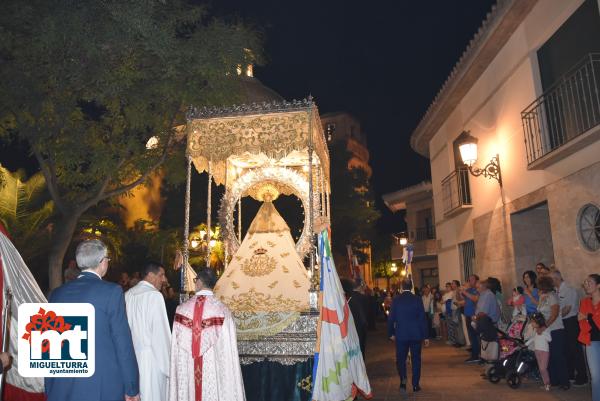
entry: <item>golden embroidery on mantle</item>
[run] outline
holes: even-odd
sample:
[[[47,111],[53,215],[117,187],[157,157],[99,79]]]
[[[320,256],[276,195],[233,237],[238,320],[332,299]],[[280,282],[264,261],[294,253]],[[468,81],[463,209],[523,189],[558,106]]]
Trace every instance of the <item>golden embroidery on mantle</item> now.
[[[276,260],[265,253],[256,252],[251,258],[244,261],[241,266],[241,270],[248,276],[255,277],[263,276],[271,273],[276,267]]]
[[[286,298],[282,295],[274,296],[265,294],[257,291],[252,287],[248,292],[243,293],[226,298],[224,302],[232,311],[239,312],[253,312],[257,311],[264,312],[295,311],[301,311],[307,309],[309,305],[304,305],[298,300]]]

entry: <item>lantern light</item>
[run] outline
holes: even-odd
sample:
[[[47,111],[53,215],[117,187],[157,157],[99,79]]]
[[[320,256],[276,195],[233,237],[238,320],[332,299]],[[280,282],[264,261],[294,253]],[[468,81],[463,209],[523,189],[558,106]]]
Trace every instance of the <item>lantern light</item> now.
[[[502,181],[499,160],[499,155],[494,156],[486,166],[482,168],[476,167],[475,164],[478,158],[478,140],[467,131],[463,131],[456,141],[457,142],[462,162],[468,167],[470,174],[476,177],[482,175],[488,178],[492,178],[496,179],[502,188]]]
[[[468,166],[472,166],[477,160],[477,142],[465,143],[459,145],[459,149],[462,161]]]

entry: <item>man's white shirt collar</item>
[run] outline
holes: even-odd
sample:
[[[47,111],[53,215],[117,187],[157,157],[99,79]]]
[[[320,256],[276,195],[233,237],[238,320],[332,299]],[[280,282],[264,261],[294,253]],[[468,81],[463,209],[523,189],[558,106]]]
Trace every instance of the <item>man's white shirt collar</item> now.
[[[154,285],[149,282],[145,280],[141,280],[140,283],[141,283],[152,288],[153,289],[158,291]]]
[[[214,291],[208,290],[199,290],[201,291],[197,291],[196,294],[198,296],[210,296],[214,295],[213,292]]]
[[[90,269],[86,269],[88,270],[83,270],[82,273],[85,272],[93,273],[94,274],[99,278],[102,280],[102,278],[99,274],[94,271]],[[81,276],[82,275],[78,276],[81,277]]]

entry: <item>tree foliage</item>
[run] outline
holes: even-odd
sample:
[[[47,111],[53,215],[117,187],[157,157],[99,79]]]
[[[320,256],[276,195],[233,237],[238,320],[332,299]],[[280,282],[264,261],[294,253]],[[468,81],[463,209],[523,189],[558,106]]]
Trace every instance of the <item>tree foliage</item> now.
[[[366,256],[363,250],[376,235],[376,222],[380,215],[375,207],[374,196],[369,184],[368,176],[364,170],[355,168],[350,170],[347,165],[353,155],[347,150],[345,141],[340,141],[333,144],[330,148],[331,160],[331,177],[332,195],[331,199],[332,239],[333,250],[338,254],[346,255],[346,245],[351,245],[360,262],[364,264]]]
[[[377,232],[373,238],[371,242],[372,250],[372,261],[374,266],[383,263],[391,262],[391,253],[392,239],[390,234],[384,230],[378,227]],[[377,222],[381,222],[381,219]]]
[[[241,24],[230,24],[210,17],[206,9],[180,0],[159,1],[145,0],[81,0],[33,1],[6,0],[0,18],[0,136],[26,142],[37,160],[60,218],[53,233],[53,245],[49,258],[51,287],[59,285],[61,264],[79,218],[86,210],[104,200],[120,195],[145,182],[151,174],[166,161],[181,159],[181,152],[175,152],[176,127],[184,122],[184,113],[188,105],[210,105],[231,102],[238,84],[235,78],[236,67],[250,62],[261,52],[257,35]],[[146,149],[146,142],[155,135],[160,141],[156,148]]]

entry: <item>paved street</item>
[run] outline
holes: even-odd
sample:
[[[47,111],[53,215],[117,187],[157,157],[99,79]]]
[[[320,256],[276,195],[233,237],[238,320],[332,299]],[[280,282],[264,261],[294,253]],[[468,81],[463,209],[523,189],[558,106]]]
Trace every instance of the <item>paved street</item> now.
[[[413,400],[424,401],[479,401],[483,400],[522,401],[534,400],[539,401],[591,401],[590,387],[578,388],[573,388],[569,391],[553,390],[547,393],[539,388],[540,383],[525,381],[519,389],[513,390],[503,381],[498,384],[492,384],[479,377],[483,367],[466,365],[462,362],[469,356],[464,350],[449,347],[441,342],[433,342],[430,347],[424,349],[421,385],[423,389],[421,393],[413,394],[410,389],[407,395],[401,396],[399,392],[399,382],[394,363],[394,344],[386,340],[383,328],[384,323],[378,323],[378,332],[369,332],[367,355],[367,369],[374,395],[373,401]]]

